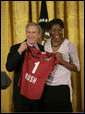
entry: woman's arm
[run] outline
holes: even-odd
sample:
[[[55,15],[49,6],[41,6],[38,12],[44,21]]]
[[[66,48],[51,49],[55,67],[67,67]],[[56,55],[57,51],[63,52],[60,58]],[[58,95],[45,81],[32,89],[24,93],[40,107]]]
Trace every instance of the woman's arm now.
[[[57,58],[61,65],[62,65],[68,69],[72,71],[78,72],[78,70],[76,66],[76,65],[73,64],[64,60],[63,59],[62,54],[58,52],[57,51],[56,56]]]

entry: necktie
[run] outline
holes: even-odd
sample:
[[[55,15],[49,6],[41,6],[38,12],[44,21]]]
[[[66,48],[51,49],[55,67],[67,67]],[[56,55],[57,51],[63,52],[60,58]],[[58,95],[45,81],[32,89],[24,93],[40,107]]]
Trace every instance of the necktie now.
[[[33,44],[33,48],[35,48],[36,50],[36,48]]]

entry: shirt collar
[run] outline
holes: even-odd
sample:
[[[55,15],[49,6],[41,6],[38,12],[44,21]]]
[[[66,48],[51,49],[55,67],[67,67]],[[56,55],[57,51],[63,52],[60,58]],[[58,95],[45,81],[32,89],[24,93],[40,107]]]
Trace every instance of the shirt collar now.
[[[34,45],[35,48],[39,50],[39,47],[37,43]],[[27,39],[27,43],[29,47],[30,45],[32,48],[33,44],[30,44]]]

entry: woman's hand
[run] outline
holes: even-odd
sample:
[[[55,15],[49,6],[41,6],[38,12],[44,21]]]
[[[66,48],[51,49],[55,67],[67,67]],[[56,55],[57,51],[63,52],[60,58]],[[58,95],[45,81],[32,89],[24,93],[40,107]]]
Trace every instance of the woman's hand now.
[[[60,64],[67,68],[68,69],[72,71],[78,72],[76,65],[73,64],[64,60],[63,61],[63,57],[61,53],[57,52],[58,53],[55,53],[58,60]]]
[[[60,63],[63,61],[63,57],[61,53],[59,52],[57,52],[55,53],[57,58]]]

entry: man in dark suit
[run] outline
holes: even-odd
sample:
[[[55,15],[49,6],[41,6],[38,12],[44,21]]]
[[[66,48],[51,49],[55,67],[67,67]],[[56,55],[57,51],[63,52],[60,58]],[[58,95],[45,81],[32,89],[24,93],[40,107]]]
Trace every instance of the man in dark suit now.
[[[14,109],[15,112],[32,112],[32,111],[34,112],[39,111],[39,105],[40,101],[38,100],[31,100],[27,98],[20,94],[20,88],[18,88],[17,84],[18,84],[22,69],[22,66],[24,58],[25,52],[27,48],[28,44],[30,46],[35,46],[35,48],[39,50],[44,51],[43,45],[42,47],[41,45],[37,43],[42,33],[41,31],[42,31],[41,27],[38,24],[34,23],[29,23],[26,27],[26,33],[27,39],[23,42],[15,45],[10,48],[10,51],[8,55],[6,66],[6,68],[9,72],[14,71],[14,80],[13,93]]]

